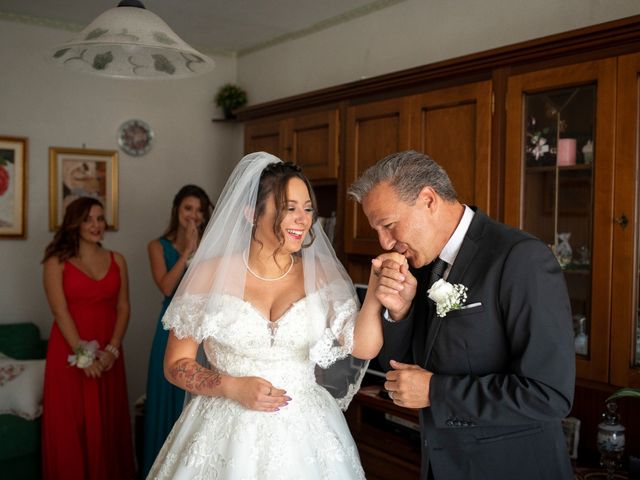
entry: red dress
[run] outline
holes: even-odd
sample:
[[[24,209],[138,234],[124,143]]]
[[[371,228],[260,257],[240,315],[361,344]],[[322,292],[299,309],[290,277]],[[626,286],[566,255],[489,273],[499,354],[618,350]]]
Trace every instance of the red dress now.
[[[128,480],[134,478],[135,473],[130,420],[123,355],[121,351],[112,368],[97,379],[88,378],[83,371],[68,364],[67,357],[73,353],[64,338],[55,321],[49,339],[45,373],[42,432],[43,480]],[[87,341],[97,340],[100,349],[104,349],[110,340],[115,326],[117,301],[120,287],[120,270],[111,252],[111,264],[105,277],[100,280],[94,280],[70,263],[65,261],[63,272],[63,287],[68,309],[76,325],[80,338]]]

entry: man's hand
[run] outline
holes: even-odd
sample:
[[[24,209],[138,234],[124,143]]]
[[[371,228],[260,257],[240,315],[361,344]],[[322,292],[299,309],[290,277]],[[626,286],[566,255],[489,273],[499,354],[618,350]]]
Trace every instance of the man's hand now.
[[[398,252],[389,252],[383,254],[372,260],[372,268],[369,286],[373,286],[376,298],[388,310],[392,320],[401,320],[406,317],[409,311],[416,292],[417,281],[410,271],[406,258]]]
[[[416,365],[401,363],[391,359],[390,364],[394,370],[387,372],[386,377],[387,380],[384,385],[394,403],[407,408],[424,408],[430,406],[429,393],[430,380],[434,374]]]

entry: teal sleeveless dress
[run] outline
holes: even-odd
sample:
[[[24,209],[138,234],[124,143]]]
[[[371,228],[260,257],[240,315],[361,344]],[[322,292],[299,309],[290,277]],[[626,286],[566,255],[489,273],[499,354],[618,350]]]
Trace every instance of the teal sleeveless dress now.
[[[144,433],[142,479],[146,477],[159,451],[163,445],[175,422],[179,417],[182,411],[185,397],[185,391],[169,383],[165,378],[163,370],[163,361],[169,332],[163,328],[161,320],[173,297],[173,293],[164,298],[161,311],[158,319],[149,360],[144,421]],[[171,269],[179,259],[180,254],[168,239],[162,236],[159,240],[162,246],[164,259],[167,271]]]

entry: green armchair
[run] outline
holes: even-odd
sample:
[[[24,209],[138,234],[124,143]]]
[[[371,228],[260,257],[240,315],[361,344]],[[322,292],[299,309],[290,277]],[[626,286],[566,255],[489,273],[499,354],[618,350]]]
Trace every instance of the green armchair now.
[[[0,471],[3,478],[15,480],[36,480],[41,478],[41,439],[40,435],[41,423],[40,416],[34,420],[27,420],[16,415],[8,414],[0,414],[0,466]],[[20,360],[43,359],[46,355],[46,340],[41,340],[39,328],[34,323],[17,323],[15,324],[0,324],[0,352],[9,357]]]

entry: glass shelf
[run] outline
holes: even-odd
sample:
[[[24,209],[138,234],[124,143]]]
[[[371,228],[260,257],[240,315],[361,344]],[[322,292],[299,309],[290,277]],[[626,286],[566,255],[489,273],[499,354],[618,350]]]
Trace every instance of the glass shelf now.
[[[526,169],[527,172],[552,172],[557,169],[561,171],[574,170],[586,170],[591,171],[593,168],[592,164],[576,164],[578,165],[560,166],[555,165],[547,166],[527,166]]]
[[[563,272],[566,274],[579,275],[591,275],[591,271],[590,267],[574,267],[570,265],[563,268]]]
[[[576,353],[585,358],[590,356],[591,324],[593,220],[594,172],[593,140],[595,135],[595,107],[596,85],[582,85],[576,87],[550,90],[524,95],[525,131],[522,148],[524,167],[523,228],[541,239],[550,246],[563,270],[570,298],[574,324],[574,334]]]

